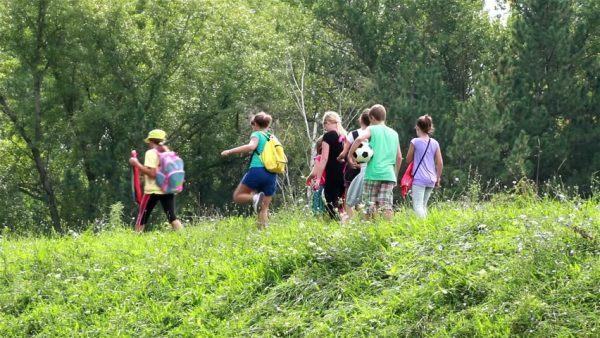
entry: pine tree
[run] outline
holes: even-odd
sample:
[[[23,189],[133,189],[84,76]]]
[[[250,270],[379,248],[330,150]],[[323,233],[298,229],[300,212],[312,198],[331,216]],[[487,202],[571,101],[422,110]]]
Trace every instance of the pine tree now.
[[[586,47],[593,35],[588,34],[593,25],[591,21],[597,14],[586,19],[583,5],[590,2],[576,2],[560,0],[525,0],[513,2],[513,10],[510,76],[511,80],[508,95],[511,103],[506,111],[511,117],[511,122],[505,133],[505,138],[512,141],[513,149],[523,148],[522,142],[527,139],[531,149],[529,161],[537,163],[534,172],[527,173],[542,181],[561,174],[572,181],[581,181],[586,175],[581,176],[581,171],[591,173],[594,158],[598,152],[598,136],[590,132],[589,127],[598,126],[598,119],[593,117],[595,108],[589,106],[589,96],[593,91],[594,79],[586,76],[591,69],[585,63],[587,58]],[[584,139],[589,142],[595,138],[596,142],[592,142],[591,147],[582,147]],[[572,135],[580,135],[580,142]],[[585,160],[586,156],[592,160]]]

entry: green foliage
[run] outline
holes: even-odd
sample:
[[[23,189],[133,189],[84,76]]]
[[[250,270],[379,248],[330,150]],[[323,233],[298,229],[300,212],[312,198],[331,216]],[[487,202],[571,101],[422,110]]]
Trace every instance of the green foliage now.
[[[565,336],[593,335],[600,330],[597,310],[599,274],[598,244],[600,211],[594,202],[530,200],[526,203],[499,199],[492,203],[475,203],[468,207],[453,203],[435,206],[426,220],[416,219],[410,210],[400,210],[393,222],[359,222],[341,225],[334,222],[324,224],[297,211],[276,214],[268,230],[256,231],[251,218],[232,218],[199,222],[179,233],[156,231],[139,235],[121,228],[96,234],[89,232],[56,239],[3,237],[0,243],[0,257],[3,262],[0,278],[0,332],[3,336],[28,335],[72,336],[77,335],[192,336],[286,335],[333,336],[377,335],[382,336],[504,336],[508,335]]]
[[[123,211],[124,207],[122,203],[118,202],[110,206],[108,221],[109,228],[113,229],[117,228],[122,227],[124,226],[123,219]]]
[[[592,173],[591,181],[591,185],[592,197],[595,201],[600,202],[600,171],[599,171]]]
[[[529,136],[522,129],[521,131],[515,140],[509,156],[505,160],[505,165],[511,178],[517,180],[518,180],[524,177],[530,177],[532,168],[532,164],[528,160],[531,154],[531,150],[529,146]]]
[[[287,203],[301,195],[310,157],[310,149],[323,111],[340,111],[345,125],[352,129],[356,113],[378,101],[389,109],[387,124],[399,131],[404,152],[414,133],[413,126],[418,115],[432,114],[446,164],[445,172],[464,181],[475,171],[483,181],[507,185],[524,177],[541,184],[561,175],[563,184],[578,187],[578,194],[591,195],[590,177],[600,168],[600,139],[597,75],[600,69],[597,1],[527,0],[510,2],[510,17],[506,25],[489,19],[479,1],[465,0],[256,1],[250,0],[139,1],[135,0],[0,0],[0,175],[0,209],[0,224],[16,229],[39,232],[79,230],[89,222],[104,218],[103,212],[119,201],[125,206],[124,214],[134,215],[136,206],[129,201],[129,169],[126,159],[131,149],[144,150],[143,137],[148,130],[159,127],[168,131],[169,143],[186,161],[187,186],[177,199],[184,216],[195,216],[207,208],[226,209],[230,194],[246,169],[246,158],[220,158],[220,151],[249,140],[248,115],[265,109],[275,117],[273,128],[288,150],[291,172],[280,182],[285,194],[274,203]]]
[[[457,129],[446,153],[454,162],[449,164],[454,168],[476,168],[481,175],[487,178],[494,178],[504,171],[503,156],[506,152],[507,145],[499,143],[500,136],[508,123],[508,117],[503,115],[497,104],[500,88],[489,75],[482,75],[482,80],[478,81],[471,97],[459,106],[459,113],[456,120]],[[488,124],[484,121],[495,121]]]
[[[547,1],[529,0],[518,1],[512,6],[514,19],[511,26],[512,39],[510,52],[513,56],[510,60],[506,75],[509,83],[506,89],[509,102],[507,113],[511,114],[511,126],[506,134],[515,145],[529,143],[530,148],[540,149],[529,154],[530,161],[540,160],[535,179],[546,180],[560,172],[568,178],[569,183],[580,185],[589,181],[590,176],[597,166],[596,154],[598,150],[598,128],[597,109],[589,105],[594,99],[590,92],[598,80],[588,77],[589,73],[598,69],[598,46],[590,36],[597,34],[597,11],[590,2],[584,1],[573,3],[559,0]],[[530,139],[525,143],[524,135],[517,130],[525,130]],[[587,145],[585,151],[579,150],[585,140]],[[596,60],[591,63],[583,60],[589,57]],[[596,56],[587,53],[595,49]]]

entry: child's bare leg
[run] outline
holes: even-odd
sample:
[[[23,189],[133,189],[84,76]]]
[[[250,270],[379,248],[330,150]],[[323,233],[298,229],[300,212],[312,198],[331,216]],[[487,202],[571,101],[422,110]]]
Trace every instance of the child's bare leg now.
[[[352,207],[347,205],[345,205],[345,212],[347,216],[347,218],[351,218],[352,217],[354,212]]]
[[[393,216],[394,214],[392,209],[386,209],[384,212],[383,216],[387,221],[391,221],[393,218]]]
[[[258,216],[258,228],[260,229],[264,229],[268,224],[268,219],[269,207],[272,200],[272,196],[264,196],[262,200],[262,204]]]
[[[177,219],[172,222],[171,221],[171,225],[173,229],[173,230],[177,231],[183,229],[183,226],[179,219]]]
[[[233,199],[235,203],[240,204],[246,204],[251,202],[252,201],[253,191],[252,189],[244,184],[240,183],[236,189],[233,194]]]

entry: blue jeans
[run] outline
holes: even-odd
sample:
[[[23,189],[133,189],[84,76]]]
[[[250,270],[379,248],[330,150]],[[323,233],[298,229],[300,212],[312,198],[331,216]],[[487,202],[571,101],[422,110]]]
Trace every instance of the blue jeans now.
[[[412,197],[413,209],[417,215],[419,217],[423,218],[427,216],[427,204],[433,190],[433,187],[426,187],[414,185],[412,187]]]

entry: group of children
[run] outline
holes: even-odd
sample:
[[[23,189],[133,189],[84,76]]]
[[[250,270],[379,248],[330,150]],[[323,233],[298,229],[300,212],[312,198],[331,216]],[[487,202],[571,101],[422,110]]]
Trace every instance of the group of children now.
[[[220,156],[228,156],[236,154],[252,153],[249,169],[235,190],[233,196],[234,203],[252,203],[254,209],[258,216],[258,227],[263,228],[267,226],[269,208],[272,198],[276,191],[276,174],[267,170],[262,162],[260,155],[263,151],[271,135],[268,130],[273,118],[264,112],[260,112],[251,118],[250,125],[253,131],[248,144],[222,151]],[[164,144],[166,140],[166,133],[162,130],[156,129],[149,132],[148,136],[145,140],[149,148],[145,153],[143,165],[135,156],[129,159],[130,165],[139,169],[144,178],[143,196],[140,202],[138,215],[135,228],[137,232],[142,232],[155,205],[160,201],[167,218],[175,231],[184,228],[175,213],[175,193],[166,193],[157,185],[156,180],[159,167],[159,154],[169,150]]]
[[[317,153],[314,166],[307,180],[313,191],[313,210],[326,213],[332,219],[344,221],[352,216],[355,209],[364,205],[366,215],[370,217],[379,212],[389,220],[393,215],[393,190],[397,183],[399,172],[403,159],[397,132],[385,124],[387,112],[382,105],[377,104],[362,112],[358,119],[359,129],[347,133],[338,114],[329,110],[323,117],[324,133],[316,143]],[[277,175],[267,170],[259,157],[271,136],[269,128],[273,118],[268,114],[261,112],[251,117],[250,124],[252,131],[248,144],[222,151],[221,156],[252,153],[249,168],[234,192],[233,199],[235,203],[252,203],[258,218],[258,228],[265,228],[268,223],[269,207],[277,188]],[[434,130],[431,116],[425,115],[418,118],[415,128],[417,136],[411,140],[407,156],[408,163],[420,159],[411,174],[414,178],[412,189],[413,208],[419,217],[425,217],[427,203],[434,187],[440,185],[443,162],[438,142],[430,137]],[[178,230],[183,227],[175,213],[175,195],[164,193],[155,182],[159,163],[159,153],[168,150],[165,145],[166,133],[158,129],[150,132],[145,140],[149,147],[145,154],[144,165],[132,157],[129,161],[131,165],[138,168],[144,176],[144,192],[136,225],[136,231],[142,231],[154,206],[160,201],[173,229]],[[362,142],[367,142],[373,151],[373,157],[366,163],[358,163],[353,155]]]
[[[342,126],[340,116],[334,112],[325,112],[323,120],[324,135],[317,140],[315,163],[307,181],[312,187],[313,212],[321,213],[320,201],[322,195],[325,200],[325,211],[331,219],[344,221],[352,216],[355,209],[364,205],[366,216],[370,217],[381,212],[386,219],[391,219],[393,215],[393,189],[397,185],[402,159],[398,133],[385,124],[387,112],[382,105],[377,104],[362,112],[358,119],[360,128],[348,134]],[[427,213],[426,208],[428,200],[434,187],[440,185],[443,162],[438,142],[431,137],[434,129],[431,116],[425,115],[418,118],[415,128],[417,137],[412,139],[408,151],[407,160],[410,164],[415,158],[419,159],[418,165],[413,167],[411,174],[414,178],[412,189],[413,208],[418,216],[425,217]],[[368,163],[358,163],[353,155],[363,142],[367,142],[374,152]]]

